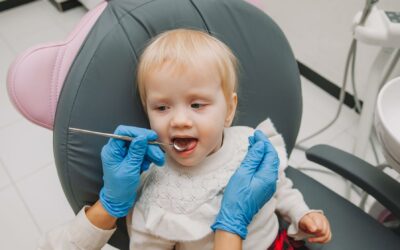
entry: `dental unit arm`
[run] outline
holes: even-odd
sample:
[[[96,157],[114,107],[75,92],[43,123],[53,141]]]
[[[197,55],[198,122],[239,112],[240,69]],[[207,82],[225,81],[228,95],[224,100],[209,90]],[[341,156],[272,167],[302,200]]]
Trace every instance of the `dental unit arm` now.
[[[394,48],[398,47],[400,43],[400,12],[390,11],[385,11],[380,9],[374,4],[378,2],[377,0],[367,0],[366,7],[365,5],[364,11],[359,13],[355,16],[353,25],[354,33],[355,38],[358,40],[368,44]]]

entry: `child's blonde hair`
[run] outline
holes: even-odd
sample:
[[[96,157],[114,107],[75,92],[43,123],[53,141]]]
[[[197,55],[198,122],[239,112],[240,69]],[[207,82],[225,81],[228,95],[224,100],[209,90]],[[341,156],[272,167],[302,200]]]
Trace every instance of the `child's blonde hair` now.
[[[226,101],[230,100],[232,93],[236,92],[238,83],[237,74],[238,62],[234,54],[225,44],[214,37],[202,31],[187,29],[175,29],[160,34],[148,45],[141,56],[137,70],[137,83],[142,104],[146,109],[146,94],[144,85],[146,81],[147,76],[153,72],[162,68],[167,62],[177,74],[189,69],[195,70],[199,61],[204,60],[208,60],[211,66],[217,68],[221,78],[221,85]]]

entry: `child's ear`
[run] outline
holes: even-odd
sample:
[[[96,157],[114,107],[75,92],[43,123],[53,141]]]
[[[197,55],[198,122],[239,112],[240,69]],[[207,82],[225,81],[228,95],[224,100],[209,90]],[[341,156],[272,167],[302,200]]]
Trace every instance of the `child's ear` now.
[[[238,100],[237,95],[237,93],[233,93],[228,103],[228,108],[224,126],[226,127],[230,127],[232,123],[233,119],[235,115]]]

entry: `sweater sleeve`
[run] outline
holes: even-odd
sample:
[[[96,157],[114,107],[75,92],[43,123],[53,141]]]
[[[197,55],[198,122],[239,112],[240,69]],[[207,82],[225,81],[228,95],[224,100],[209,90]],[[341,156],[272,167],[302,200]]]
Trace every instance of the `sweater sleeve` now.
[[[256,128],[259,129],[265,133],[277,151],[279,159],[280,159],[279,174],[276,192],[274,196],[276,200],[276,210],[284,219],[290,223],[288,230],[288,234],[296,239],[301,239],[308,236],[306,233],[299,229],[298,224],[301,218],[308,213],[313,212],[323,212],[319,210],[310,210],[310,209],[305,202],[302,195],[299,190],[293,188],[293,183],[286,175],[284,171],[288,164],[287,154],[283,138],[275,129],[271,121],[267,119]]]
[[[88,206],[84,206],[74,219],[70,222],[54,229],[45,234],[40,240],[38,249],[41,250],[60,249],[71,250],[79,249],[90,250],[101,249],[108,241],[116,230],[117,229],[105,230],[98,228],[92,224],[88,219],[85,212]]]

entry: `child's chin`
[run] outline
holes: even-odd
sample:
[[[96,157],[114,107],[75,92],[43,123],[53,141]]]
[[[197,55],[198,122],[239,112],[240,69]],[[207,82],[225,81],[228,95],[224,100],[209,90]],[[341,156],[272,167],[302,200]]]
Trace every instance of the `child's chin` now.
[[[194,167],[200,163],[200,162],[193,159],[176,159],[175,157],[175,162],[176,160],[179,164],[180,165],[185,168],[190,168]]]
[[[186,168],[190,168],[196,166],[197,164],[187,161],[178,161],[178,162],[182,167]]]

